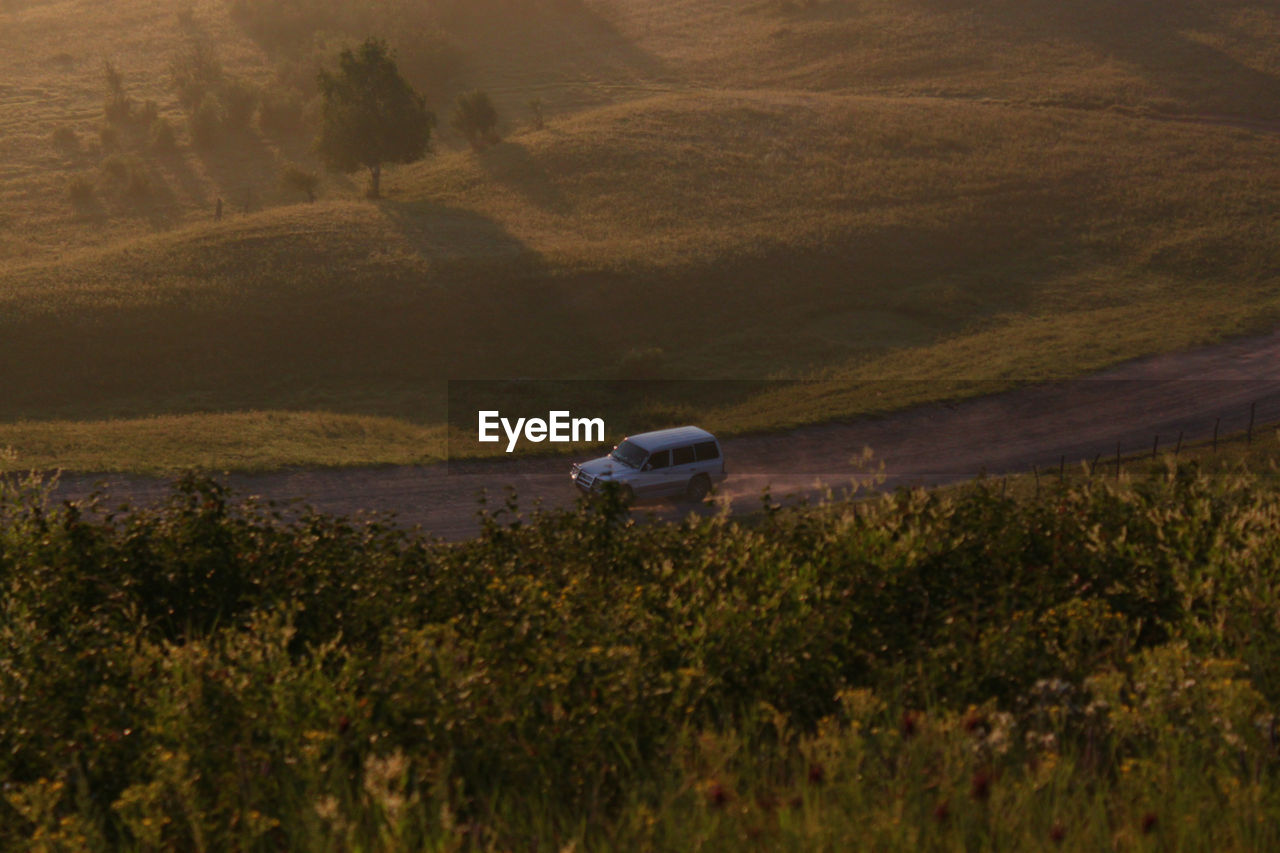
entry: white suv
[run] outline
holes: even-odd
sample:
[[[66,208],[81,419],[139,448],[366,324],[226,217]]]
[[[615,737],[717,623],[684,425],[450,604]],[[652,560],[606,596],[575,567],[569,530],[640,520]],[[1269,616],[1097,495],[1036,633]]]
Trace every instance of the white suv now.
[[[699,502],[710,492],[712,485],[725,479],[726,473],[719,442],[712,434],[693,425],[638,434],[627,437],[606,456],[571,466],[571,478],[578,488],[589,494],[601,491],[608,482],[617,483],[624,493],[634,499],[680,496]]]

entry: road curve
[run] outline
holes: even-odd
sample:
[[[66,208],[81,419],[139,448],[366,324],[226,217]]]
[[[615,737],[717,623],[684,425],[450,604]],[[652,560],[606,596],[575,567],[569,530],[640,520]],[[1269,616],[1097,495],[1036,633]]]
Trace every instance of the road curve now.
[[[1139,359],[1082,379],[1026,387],[962,402],[926,405],[880,417],[808,426],[781,433],[741,436],[723,442],[731,476],[719,492],[737,511],[754,509],[765,486],[775,495],[816,496],[845,487],[871,470],[859,457],[867,446],[884,465],[885,487],[945,484],[987,473],[994,475],[1114,456],[1149,449],[1158,439],[1166,448],[1181,435],[1187,442],[1242,430],[1253,420],[1259,425],[1280,423],[1280,329],[1269,334],[1180,352]],[[499,499],[505,486],[514,486],[524,506],[567,507],[575,498],[564,459],[495,460],[447,465],[305,470],[228,476],[229,485],[240,494],[279,500],[299,499],[322,511],[354,517],[362,513],[394,514],[399,523],[448,539],[465,538],[477,532],[477,499],[482,490]],[[54,500],[78,500],[97,490],[137,506],[153,503],[169,493],[169,480],[117,474],[64,474],[53,493]],[[1267,134],[1280,134],[1280,121],[1237,116],[1155,114],[1152,120],[1234,127]],[[661,504],[656,511],[671,518],[689,508]]]
[[[736,512],[755,509],[766,485],[775,496],[819,496],[829,489],[840,491],[871,470],[860,458],[863,448],[870,447],[886,478],[885,486],[945,484],[985,474],[996,475],[1094,459],[1149,450],[1158,435],[1161,448],[1170,448],[1181,434],[1186,442],[1246,429],[1252,415],[1258,426],[1280,422],[1280,331],[1207,347],[1135,360],[1081,379],[1029,386],[955,403],[936,403],[872,418],[807,426],[784,432],[741,436],[723,441],[730,476],[720,491]],[[303,470],[228,476],[228,483],[237,493],[284,501],[296,498],[322,511],[349,516],[393,513],[398,523],[447,539],[463,539],[477,532],[477,499],[482,490],[500,501],[505,486],[515,487],[523,506],[566,507],[575,499],[564,458],[483,460],[445,465]],[[115,501],[148,506],[169,492],[168,480],[126,475],[63,474],[54,490],[54,500],[79,499],[100,488]],[[690,508],[668,505],[653,507],[661,515],[676,516]]]

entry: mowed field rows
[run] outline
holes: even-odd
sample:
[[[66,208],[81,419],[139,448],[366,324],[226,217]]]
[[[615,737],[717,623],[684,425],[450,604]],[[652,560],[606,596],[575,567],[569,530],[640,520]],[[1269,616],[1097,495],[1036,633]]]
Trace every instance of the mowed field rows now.
[[[33,49],[1,56],[0,137],[7,166],[0,176],[0,442],[8,467],[144,470],[429,461],[442,453],[446,380],[471,378],[820,378],[829,386],[718,401],[699,416],[727,433],[794,425],[955,395],[977,379],[1000,383],[1074,375],[1131,357],[1260,329],[1274,321],[1280,289],[1280,141],[1265,130],[1280,110],[1275,12],[1267,4],[1174,2],[1155,12],[1136,2],[1036,3],[731,2],[374,4],[358,19],[303,2],[296,48],[264,35],[271,20],[236,3],[202,2],[183,8],[132,0],[115,16],[75,2],[11,3],[0,14],[0,37]],[[213,45],[225,76],[280,92],[378,23],[430,33],[447,64],[399,53],[445,121],[428,159],[389,171],[380,202],[362,199],[362,176],[325,176],[314,205],[278,185],[283,163],[311,164],[307,124],[288,134],[250,124],[208,149],[190,143],[168,73],[174,55],[195,41]],[[115,186],[102,145],[103,58],[122,69],[127,91],[178,128],[177,149],[159,155],[125,130],[113,143],[151,177],[142,196]],[[472,152],[445,126],[453,93],[487,87],[501,107],[503,142]],[[931,380],[897,400],[868,391],[865,379]],[[73,205],[65,187],[77,174],[93,176],[93,202]],[[74,148],[51,141],[64,125],[77,134]],[[522,26],[493,27],[499,12]],[[533,127],[535,96],[547,123]]]

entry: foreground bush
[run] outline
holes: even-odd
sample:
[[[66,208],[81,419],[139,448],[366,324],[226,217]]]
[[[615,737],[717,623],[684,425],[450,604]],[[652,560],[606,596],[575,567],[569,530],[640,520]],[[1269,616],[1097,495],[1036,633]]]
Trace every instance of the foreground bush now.
[[[694,518],[680,524],[636,524],[613,499],[517,522],[504,510],[485,516],[482,536],[464,544],[431,543],[393,528],[233,501],[217,483],[187,477],[158,510],[115,512],[105,503],[46,507],[36,486],[8,484],[0,505],[0,770],[7,782],[0,840],[156,848],[415,849],[425,845],[559,850],[571,841],[592,849],[975,847],[1094,849],[1147,842],[1167,847],[1266,849],[1280,842],[1276,700],[1280,695],[1280,498],[1249,477],[1208,480],[1187,469],[1129,486],[1097,482],[1017,501],[979,482],[953,495],[919,492],[784,511],[767,503],[758,519]]]

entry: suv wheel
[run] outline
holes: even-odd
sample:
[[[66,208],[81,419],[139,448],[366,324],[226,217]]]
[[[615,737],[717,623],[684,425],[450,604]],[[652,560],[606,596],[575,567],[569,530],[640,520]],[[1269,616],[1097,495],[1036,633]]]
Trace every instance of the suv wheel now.
[[[710,482],[706,475],[697,475],[690,480],[686,490],[686,496],[688,500],[695,502],[700,502],[707,497],[710,491]]]

